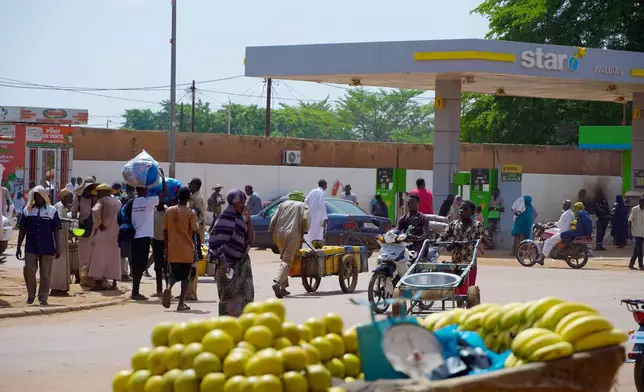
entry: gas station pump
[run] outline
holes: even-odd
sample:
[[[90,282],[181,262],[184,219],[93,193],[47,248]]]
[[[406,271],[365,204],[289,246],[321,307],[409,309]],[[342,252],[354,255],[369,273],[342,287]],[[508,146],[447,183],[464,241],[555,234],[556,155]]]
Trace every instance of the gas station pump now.
[[[402,195],[406,190],[406,169],[402,168],[378,168],[376,173],[377,177],[376,186],[376,194],[381,196],[383,201],[387,205],[390,222],[395,225],[398,211],[402,206]]]
[[[490,202],[492,195],[492,190],[498,187],[498,173],[497,169],[479,168],[471,169],[470,199],[476,204],[474,205],[481,207],[482,214],[484,218],[484,224],[487,228],[489,202]]]

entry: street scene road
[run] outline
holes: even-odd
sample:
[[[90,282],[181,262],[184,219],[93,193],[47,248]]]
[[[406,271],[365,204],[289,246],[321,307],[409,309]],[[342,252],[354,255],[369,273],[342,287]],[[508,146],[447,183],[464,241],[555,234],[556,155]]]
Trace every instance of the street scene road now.
[[[100,309],[61,314],[0,320],[0,391],[35,392],[45,390],[52,392],[91,390],[99,392],[110,392],[112,375],[117,371],[128,368],[130,355],[139,347],[149,345],[150,331],[155,324],[163,320],[180,321],[217,315],[217,299],[216,285],[211,277],[200,277],[198,289],[199,302],[191,303],[192,311],[180,313],[164,309],[156,300],[112,306]],[[572,270],[554,262],[547,263],[545,267],[523,268],[510,258],[493,258],[489,256],[481,259],[477,283],[481,287],[482,302],[504,303],[533,300],[552,295],[590,304],[623,331],[635,327],[630,313],[619,303],[620,299],[634,296],[641,291],[642,271],[627,271],[625,258],[593,258],[584,270]],[[369,273],[361,273],[355,293],[342,294],[336,277],[323,278],[319,290],[314,293],[306,293],[298,279],[291,279],[291,296],[284,300],[288,318],[296,322],[302,322],[311,316],[321,316],[328,312],[335,312],[342,316],[346,325],[370,321],[368,309],[351,304],[349,298],[365,299]],[[252,251],[252,256],[256,301],[272,296],[272,278],[279,264],[278,257],[268,251]],[[632,365],[624,364],[619,374],[617,390],[623,392],[634,391]],[[149,294],[153,288],[153,279],[146,279],[142,291]]]

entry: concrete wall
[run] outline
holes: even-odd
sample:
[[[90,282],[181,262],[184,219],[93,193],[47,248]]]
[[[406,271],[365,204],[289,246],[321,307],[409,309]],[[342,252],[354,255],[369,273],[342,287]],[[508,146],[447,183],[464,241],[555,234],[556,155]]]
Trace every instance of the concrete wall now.
[[[368,206],[374,195],[376,175],[376,169],[267,166],[188,163],[178,163],[176,167],[177,176],[185,185],[192,177],[199,177],[204,183],[203,192],[206,199],[210,194],[212,187],[218,183],[225,187],[225,191],[235,188],[242,188],[247,184],[252,184],[257,192],[263,200],[271,200],[294,190],[301,190],[306,193],[315,187],[318,180],[324,177],[329,183],[328,195],[336,179],[343,184],[351,184],[354,192],[358,197],[359,205]],[[621,177],[613,176],[589,176],[540,174],[528,173],[523,175],[522,193],[533,196],[533,203],[539,214],[539,220],[557,220],[560,214],[561,201],[567,198],[575,201],[579,189],[585,188],[590,191],[601,184],[611,202],[621,189]],[[126,161],[104,161],[74,160],[74,175],[83,177],[95,175],[99,181],[109,183],[122,180],[121,170]],[[433,179],[432,170],[407,170],[407,191],[414,189],[416,178],[425,178],[428,187],[432,187]],[[507,208],[514,200],[506,200]],[[167,171],[167,162],[160,165]],[[469,194],[469,187],[465,187],[465,195]]]
[[[176,162],[276,166],[281,165],[282,151],[287,150],[298,150],[302,152],[302,166],[344,168],[400,167],[409,169],[432,170],[433,146],[413,144],[326,141],[295,139],[182,133],[177,136],[176,147]],[[493,167],[495,162],[522,165],[524,173],[537,173],[581,175],[621,176],[621,153],[617,151],[583,151],[573,147],[533,146],[489,144],[472,144],[462,143],[461,148],[460,171],[478,167]],[[159,161],[168,161],[167,133],[154,131],[126,131],[79,128],[73,138],[75,160],[126,161],[144,149]]]

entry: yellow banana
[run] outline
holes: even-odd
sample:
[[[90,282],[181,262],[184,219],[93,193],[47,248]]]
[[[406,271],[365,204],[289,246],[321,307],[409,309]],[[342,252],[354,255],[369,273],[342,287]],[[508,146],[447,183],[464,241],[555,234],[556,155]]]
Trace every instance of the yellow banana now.
[[[602,331],[613,329],[613,325],[605,318],[599,315],[591,315],[578,318],[569,323],[565,328],[561,330],[560,336],[566,341],[573,343],[582,338],[590,334]]]
[[[528,362],[533,362],[548,361],[563,358],[572,355],[573,351],[573,346],[568,342],[563,342],[563,341],[539,349],[532,353],[527,359]]]
[[[563,317],[557,324],[554,330],[555,333],[560,334],[563,329],[570,323],[576,319],[582,317],[591,315],[595,314],[595,313],[587,311],[578,311],[569,314]]]
[[[496,304],[479,304],[467,310],[463,315],[460,320],[460,323],[463,324],[468,322],[468,319],[478,314],[481,314],[486,312],[491,309],[500,307],[500,305]]]
[[[443,314],[439,313],[433,313],[429,315],[424,319],[424,321],[423,326],[427,329],[431,331],[433,331],[434,324],[442,317],[444,316]]]
[[[499,326],[501,330],[506,330],[515,325],[519,322],[520,316],[523,309],[520,305],[512,308],[505,312],[501,317],[499,321]]]
[[[553,306],[564,302],[563,300],[557,297],[547,297],[533,303],[526,311],[526,318],[528,322],[532,325],[536,320],[540,319],[543,314]]]
[[[485,346],[489,349],[494,351],[495,346],[496,348],[497,340],[497,335],[494,331],[485,336],[484,340]]]
[[[462,330],[473,331],[479,328],[482,324],[484,313],[479,312],[472,315],[469,315],[465,321],[460,325],[459,329]]]
[[[452,324],[455,324],[453,317],[451,314],[445,314],[434,323],[433,330],[436,331],[442,328]]]
[[[483,321],[483,325],[487,331],[496,331],[498,326],[499,320],[502,314],[502,309],[498,308],[494,308],[496,309],[491,309],[485,312],[485,316]]]
[[[528,358],[535,352],[543,347],[547,347],[553,345],[557,343],[563,342],[563,339],[558,335],[550,331],[550,333],[541,335],[530,341],[526,344],[521,347],[521,351],[517,353],[524,358]]]
[[[451,315],[452,314],[454,321],[459,325],[464,316],[468,314],[470,312],[466,309],[462,308],[457,308],[450,311]]]
[[[531,328],[523,331],[516,335],[516,337],[514,338],[510,347],[513,352],[518,354],[519,357],[522,357],[522,348],[531,341],[540,336],[548,334],[554,334],[553,332],[546,329],[540,328]]]
[[[517,359],[516,362],[515,362],[513,367],[517,367],[521,366],[525,364],[525,363],[526,362],[521,359]]]
[[[584,304],[576,302],[565,302],[552,306],[541,318],[540,325],[539,323],[538,327],[546,328],[552,330],[556,329],[556,326],[561,319],[568,314],[575,312],[582,311],[588,311],[596,313],[598,312],[594,309]]]
[[[575,352],[587,351],[620,344],[626,341],[628,337],[623,331],[616,329],[601,331],[583,337],[575,342],[573,347]]]
[[[504,367],[507,368],[509,368],[514,367],[518,358],[513,355],[515,354],[510,354],[506,359],[504,363]]]

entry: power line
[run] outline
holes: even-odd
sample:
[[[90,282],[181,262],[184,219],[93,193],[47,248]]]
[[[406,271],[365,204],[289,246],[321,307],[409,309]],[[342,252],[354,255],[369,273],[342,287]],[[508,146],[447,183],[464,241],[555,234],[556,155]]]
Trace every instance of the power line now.
[[[1,80],[7,81],[5,87],[13,87],[20,88],[21,85],[25,85],[35,87],[40,87],[44,89],[64,90],[73,91],[151,91],[158,91],[162,89],[168,89],[172,86],[168,85],[154,86],[132,87],[104,88],[86,87],[58,86],[54,85],[40,84],[22,81],[15,79],[0,77]],[[197,84],[204,84],[230,80],[244,77],[244,75],[240,75],[236,76],[222,78],[199,81],[194,82]],[[177,84],[177,87],[182,86],[190,86],[192,82]]]

